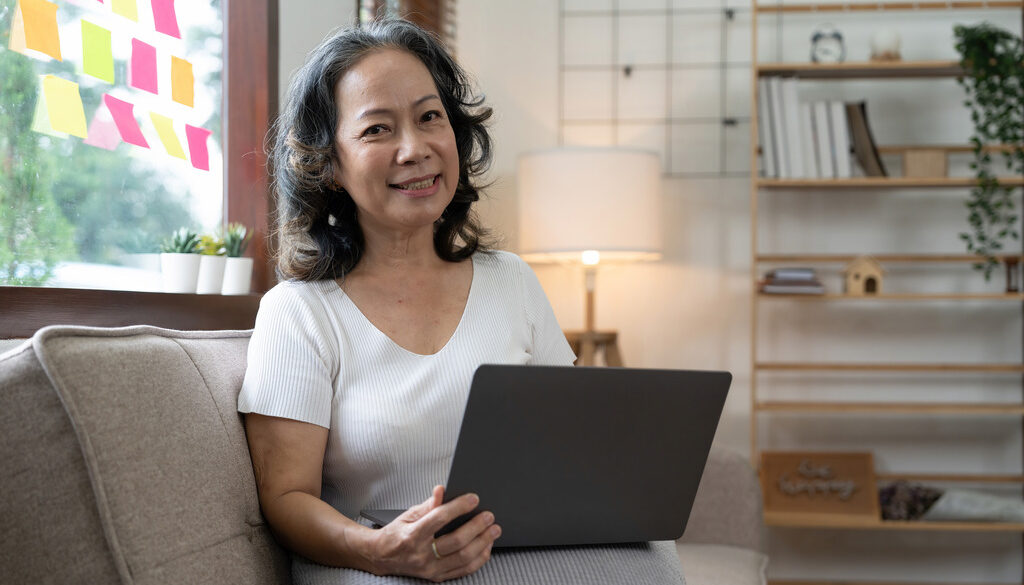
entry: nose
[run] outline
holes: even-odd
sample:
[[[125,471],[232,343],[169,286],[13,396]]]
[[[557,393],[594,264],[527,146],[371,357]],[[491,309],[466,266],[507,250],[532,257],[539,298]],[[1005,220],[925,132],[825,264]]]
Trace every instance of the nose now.
[[[398,151],[396,154],[396,162],[401,165],[412,165],[417,164],[429,158],[431,154],[431,150],[425,136],[416,129],[402,131],[398,146]]]

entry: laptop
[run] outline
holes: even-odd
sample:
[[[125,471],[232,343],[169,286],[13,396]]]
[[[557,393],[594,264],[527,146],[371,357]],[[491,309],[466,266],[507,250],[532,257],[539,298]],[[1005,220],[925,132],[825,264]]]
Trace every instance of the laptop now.
[[[448,524],[438,535],[450,532],[482,510],[491,510],[503,532],[494,547],[524,547],[603,544],[678,539],[684,532],[731,381],[729,372],[583,367],[481,365],[474,375],[445,491],[445,503],[467,493],[479,494],[481,508]],[[364,510],[360,514],[380,527],[392,521],[404,510]]]

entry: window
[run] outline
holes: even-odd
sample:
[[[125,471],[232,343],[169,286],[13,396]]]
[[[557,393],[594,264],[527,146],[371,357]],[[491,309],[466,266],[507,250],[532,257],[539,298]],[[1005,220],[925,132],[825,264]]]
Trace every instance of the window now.
[[[159,267],[154,261],[160,242],[181,226],[211,232],[224,221],[224,177],[222,149],[223,20],[220,0],[181,3],[177,12],[173,0],[0,0],[0,215],[0,284],[139,290],[160,290]]]

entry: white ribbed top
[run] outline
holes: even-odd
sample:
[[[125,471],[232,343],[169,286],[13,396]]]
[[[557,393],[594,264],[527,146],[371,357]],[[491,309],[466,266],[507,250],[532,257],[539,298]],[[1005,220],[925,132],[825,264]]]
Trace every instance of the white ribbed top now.
[[[333,280],[314,282],[282,282],[263,297],[248,352],[248,366],[238,402],[238,410],[300,420],[330,428],[325,458],[322,498],[351,519],[358,519],[361,509],[402,509],[425,500],[434,485],[445,484],[472,377],[478,365],[486,363],[570,365],[575,360],[533,271],[513,253],[496,252],[474,254],[472,283],[463,316],[449,342],[434,355],[418,355],[399,346],[375,327]]]
[[[473,374],[480,364],[572,365],[574,357],[535,274],[522,259],[506,251],[474,254],[472,283],[463,316],[448,343],[434,355],[418,355],[399,346],[375,327],[333,280],[279,283],[263,297],[248,350],[248,365],[238,401],[238,410],[304,421],[330,428],[323,473],[322,498],[346,516],[358,522],[360,509],[405,509],[426,499],[434,485],[446,483]],[[595,582],[594,576],[609,577],[608,568],[600,566],[614,557],[610,549],[583,548],[570,555],[563,548],[512,556],[496,554],[470,581],[493,583],[538,583],[536,569],[550,574],[555,566]],[[297,558],[292,569],[296,584],[408,583],[406,579],[379,578],[356,570],[326,568]],[[634,561],[625,563],[620,555],[613,563],[620,569],[675,576],[680,575],[673,548],[628,547],[617,551]]]

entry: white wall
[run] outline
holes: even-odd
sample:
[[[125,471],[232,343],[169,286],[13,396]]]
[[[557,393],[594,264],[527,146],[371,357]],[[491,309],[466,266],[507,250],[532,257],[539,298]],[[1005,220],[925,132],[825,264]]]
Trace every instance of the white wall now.
[[[619,330],[622,352],[629,366],[731,370],[735,378],[716,443],[748,453],[750,442],[750,196],[748,179],[674,179],[665,180],[665,256],[662,262],[603,270],[598,276],[597,326]],[[492,130],[496,156],[490,177],[494,182],[478,209],[486,222],[512,251],[517,242],[516,161],[521,152],[554,146],[558,138],[558,2],[551,0],[467,0],[458,3],[458,58],[476,78],[495,114]],[[937,303],[922,305],[799,305],[774,302],[762,304],[760,351],[767,357],[965,361],[1019,361],[1022,326],[1019,305]],[[960,252],[957,234],[965,225],[961,193],[923,191],[916,193],[827,192],[762,193],[760,249],[777,252]],[[1020,580],[1021,538],[1013,534],[907,534],[770,530],[771,577],[1003,583]],[[761,443],[774,448],[873,449],[883,470],[1021,473],[1020,420],[1009,419],[798,417],[762,416]],[[806,85],[804,97],[865,98],[878,143],[965,143],[970,129],[957,86],[948,81]],[[766,396],[809,398],[866,390],[879,399],[1020,400],[1019,376],[999,378],[861,378],[852,382],[827,377],[796,382],[775,377],[760,380]],[[281,82],[332,26],[351,19],[353,3],[302,0],[282,9]],[[951,42],[950,23],[900,12],[905,58],[952,58]],[[582,325],[582,275],[559,267],[535,268],[565,329]],[[943,273],[893,270],[885,281],[890,290],[998,290],[1000,282],[986,284],[971,272]],[[762,29],[762,59],[806,60],[809,32],[818,17],[787,17],[779,56],[771,22]],[[850,60],[864,60],[871,28],[900,15],[856,14],[843,24]],[[968,23],[987,14],[958,12],[948,17]],[[826,286],[838,290],[838,274],[825,272]],[[1020,32],[1019,16],[1000,24]],[[737,21],[749,33],[749,11]]]

